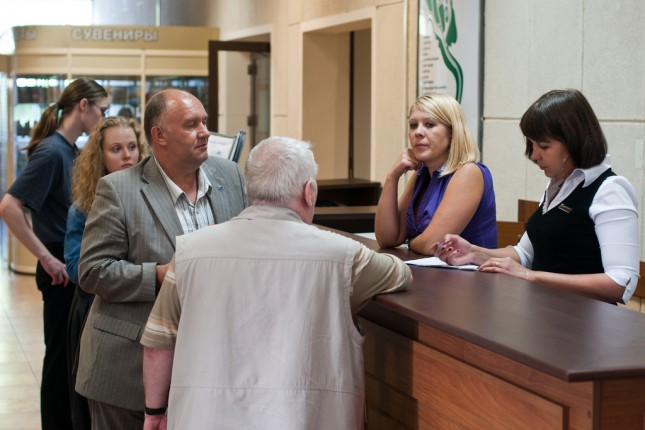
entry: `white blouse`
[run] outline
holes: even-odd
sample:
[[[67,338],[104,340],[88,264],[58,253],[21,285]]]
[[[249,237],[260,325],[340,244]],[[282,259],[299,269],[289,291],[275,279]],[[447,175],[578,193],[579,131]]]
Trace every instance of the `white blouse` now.
[[[595,230],[601,250],[601,257],[605,273],[616,283],[625,287],[623,302],[627,303],[631,297],[638,281],[640,261],[640,243],[638,223],[638,203],[634,188],[623,176],[611,176],[604,181],[597,191],[589,209],[589,215],[595,225]],[[565,180],[555,198],[549,201],[552,191],[561,185],[551,180],[548,185],[544,198],[543,214],[555,208],[575,190],[578,185],[584,181],[583,188],[589,185],[611,166],[608,155],[601,164],[587,169],[577,169]],[[534,255],[533,247],[526,231],[514,249],[518,253],[522,266],[531,267]]]

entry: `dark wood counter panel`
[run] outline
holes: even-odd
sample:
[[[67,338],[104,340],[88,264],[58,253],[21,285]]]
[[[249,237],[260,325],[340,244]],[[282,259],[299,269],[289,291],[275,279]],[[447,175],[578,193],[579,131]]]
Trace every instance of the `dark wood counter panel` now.
[[[355,233],[374,232],[375,215],[377,206],[373,205],[371,206],[342,206],[316,207],[314,212],[313,223],[319,225],[346,232]]]
[[[317,181],[318,189],[318,197],[317,204],[325,206],[330,205],[335,206],[339,205],[350,206],[367,206],[376,205],[380,196],[381,190],[381,183],[355,177],[350,179],[322,179]]]
[[[378,296],[360,313],[361,323],[367,334],[365,346],[366,394],[368,409],[368,428],[537,429],[645,429],[645,315],[616,306],[504,275],[447,269],[412,267],[414,282],[407,292]],[[404,259],[421,257],[404,250],[386,250]],[[376,247],[375,241],[354,237],[372,248]]]

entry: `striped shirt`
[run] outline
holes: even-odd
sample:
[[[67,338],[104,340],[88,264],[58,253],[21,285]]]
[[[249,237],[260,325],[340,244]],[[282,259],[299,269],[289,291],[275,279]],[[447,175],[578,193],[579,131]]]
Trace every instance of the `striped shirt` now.
[[[169,191],[184,234],[187,234],[199,229],[215,223],[214,215],[207,195],[212,186],[210,182],[201,168],[198,169],[198,179],[197,200],[195,205],[188,198],[185,192],[170,179],[155,159]]]

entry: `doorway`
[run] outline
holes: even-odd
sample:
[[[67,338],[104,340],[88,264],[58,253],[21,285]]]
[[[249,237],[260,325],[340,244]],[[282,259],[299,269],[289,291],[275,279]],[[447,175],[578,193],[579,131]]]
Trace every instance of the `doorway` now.
[[[360,178],[369,179],[371,175],[371,113],[372,109],[371,92],[371,60],[371,40],[372,34],[369,21],[361,21],[332,28],[325,28],[303,33],[303,70],[302,129],[303,139],[311,141],[320,167],[319,179]]]
[[[209,112],[208,126],[209,130],[226,134],[234,134],[244,129],[247,133],[245,153],[256,144],[269,136],[270,130],[270,42],[233,42],[209,41]]]

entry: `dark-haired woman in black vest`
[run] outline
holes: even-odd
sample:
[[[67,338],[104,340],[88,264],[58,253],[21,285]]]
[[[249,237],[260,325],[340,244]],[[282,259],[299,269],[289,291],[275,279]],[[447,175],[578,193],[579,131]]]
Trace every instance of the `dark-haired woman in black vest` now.
[[[627,303],[634,291],[639,275],[639,244],[637,200],[633,187],[624,177],[618,176],[612,171],[607,153],[607,143],[597,118],[585,97],[578,90],[554,90],[543,95],[526,111],[521,120],[520,127],[526,139],[526,156],[538,166],[550,180],[538,210],[529,218],[526,231],[517,246],[498,249],[487,249],[472,245],[457,235],[446,235],[444,242],[436,245],[435,255],[452,265],[477,264],[480,271],[503,273],[521,278],[553,285],[563,289],[612,303]]]

